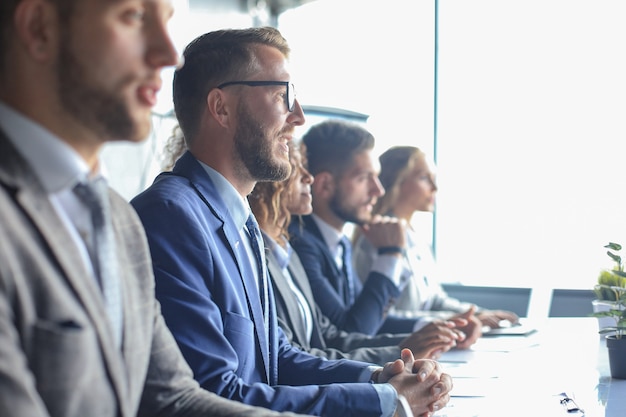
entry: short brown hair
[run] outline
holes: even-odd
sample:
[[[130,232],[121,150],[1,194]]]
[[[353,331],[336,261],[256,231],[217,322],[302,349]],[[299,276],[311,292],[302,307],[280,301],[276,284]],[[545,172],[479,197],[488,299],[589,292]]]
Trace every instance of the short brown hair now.
[[[340,120],[328,120],[311,127],[303,137],[302,141],[306,146],[309,172],[314,176],[321,172],[329,172],[335,176],[340,176],[349,165],[355,155],[363,151],[372,150],[375,145],[374,136],[367,130],[356,123]]]
[[[186,141],[192,140],[198,130],[201,111],[204,107],[208,93],[222,83],[236,79],[244,79],[249,76],[255,62],[255,45],[266,45],[276,48],[288,59],[290,49],[285,39],[276,28],[268,27],[255,28],[220,30],[207,33],[198,37],[187,46],[183,54],[184,65],[175,72],[173,82],[173,98],[175,112]]]

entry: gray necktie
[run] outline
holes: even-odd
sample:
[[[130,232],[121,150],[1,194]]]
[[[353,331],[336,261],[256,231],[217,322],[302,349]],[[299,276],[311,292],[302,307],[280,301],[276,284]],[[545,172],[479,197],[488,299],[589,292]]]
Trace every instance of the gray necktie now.
[[[264,321],[266,332],[268,328],[268,289],[267,270],[265,264],[264,257],[261,248],[262,237],[257,223],[253,215],[251,213],[245,223],[251,238],[251,245],[254,251],[257,262],[258,278],[258,284],[261,304],[264,316]]]
[[[74,191],[90,210],[93,227],[93,241],[90,253],[96,274],[102,291],[105,307],[113,332],[114,340],[117,347],[121,346],[122,336],[123,318],[120,276],[115,247],[115,243],[108,197],[108,186],[104,179],[100,178],[93,181],[76,185]]]
[[[352,268],[352,259],[351,244],[349,240],[346,236],[342,236],[339,243],[342,248],[342,258],[343,264],[342,271],[346,279],[346,295],[344,299],[349,307],[354,304],[355,298],[354,282],[352,281],[356,278]]]

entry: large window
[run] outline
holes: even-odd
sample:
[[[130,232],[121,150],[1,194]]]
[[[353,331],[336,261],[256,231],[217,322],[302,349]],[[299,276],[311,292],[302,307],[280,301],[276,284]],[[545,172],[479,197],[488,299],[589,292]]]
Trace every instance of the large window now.
[[[626,2],[619,0],[502,0],[386,1],[338,1],[318,0],[284,15],[279,26],[294,48],[293,60],[303,101],[352,108],[372,115],[369,124],[382,148],[398,143],[414,144],[437,156],[439,187],[435,229],[436,251],[443,280],[478,285],[589,288],[607,258],[601,246],[610,240],[626,243],[626,163]],[[438,36],[438,61],[434,60],[435,32]],[[436,144],[433,120],[436,108]]]
[[[601,266],[609,266],[602,245],[610,240],[626,243],[626,163],[626,2],[618,0],[480,0],[458,1],[439,2],[438,166],[440,187],[437,212],[437,252],[439,263],[446,276],[460,281],[490,285],[516,285],[553,288],[590,288]]]
[[[433,154],[434,88],[434,3],[430,1],[399,0],[317,0],[303,6],[284,12],[279,19],[279,28],[290,44],[292,50],[291,64],[299,100],[302,104],[338,107],[369,114],[368,127],[376,136],[378,148],[382,151],[394,144],[414,144]]]

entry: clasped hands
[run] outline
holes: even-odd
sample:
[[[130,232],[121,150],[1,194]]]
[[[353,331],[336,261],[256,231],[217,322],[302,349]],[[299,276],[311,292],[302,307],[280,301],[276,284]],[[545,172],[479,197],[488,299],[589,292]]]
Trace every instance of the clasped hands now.
[[[412,412],[415,417],[426,417],[445,406],[450,398],[449,393],[453,387],[452,378],[447,374],[443,373],[440,366],[436,361],[428,359],[415,359],[410,349],[402,349],[401,358],[385,364],[383,368],[376,370],[372,377],[375,383],[389,383],[395,388],[398,394],[404,396],[410,406]]]
[[[368,223],[361,226],[361,231],[372,245],[376,248],[387,247],[396,247],[404,249],[406,248],[406,235],[405,233],[407,225],[405,220],[387,216],[375,215]]]

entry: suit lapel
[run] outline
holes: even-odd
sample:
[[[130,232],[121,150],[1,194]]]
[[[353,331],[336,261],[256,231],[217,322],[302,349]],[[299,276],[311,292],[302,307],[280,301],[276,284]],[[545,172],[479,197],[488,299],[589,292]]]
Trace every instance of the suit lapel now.
[[[264,328],[264,319],[259,296],[258,287],[254,277],[254,269],[257,265],[252,265],[246,252],[246,247],[241,240],[240,232],[235,226],[230,217],[228,210],[208,175],[201,166],[190,153],[186,152],[177,163],[173,173],[187,177],[198,194],[208,207],[222,223],[220,233],[225,245],[231,252],[235,260],[242,285],[244,289],[246,300],[255,328],[258,346],[263,358],[267,381],[270,381],[270,350],[276,348],[267,338]],[[274,310],[270,304],[270,311]]]
[[[300,308],[295,296],[274,255],[270,250],[267,256],[268,267],[272,280],[276,289],[282,296],[288,316],[286,319],[290,323],[290,327],[295,336],[296,340],[302,345],[308,345],[309,343],[306,336],[304,325],[301,315]],[[295,318],[300,318],[300,320],[295,320]],[[292,272],[292,278],[294,278]]]
[[[306,229],[315,237],[314,243],[320,247],[322,252],[326,258],[327,262],[331,265],[335,274],[335,279],[343,277],[343,273],[337,265],[333,256],[328,247],[324,238],[315,221],[311,215],[307,216],[304,216],[303,219]]]
[[[251,264],[244,244],[241,240],[240,235],[231,222],[223,224],[222,230],[224,237],[226,243],[234,254],[238,269],[240,278],[244,288],[246,299],[255,327],[255,334],[256,334],[265,365],[266,375],[269,384],[269,341],[266,336],[263,313],[258,293],[258,287],[254,277],[254,269],[256,266]]]
[[[329,270],[327,276],[331,284],[339,293],[345,304],[348,304],[348,280],[341,268],[339,268],[320,230],[312,216],[308,215],[303,218],[305,226],[309,233],[314,236],[313,242],[320,247],[321,252],[326,259],[326,262],[332,270],[332,276]]]
[[[297,285],[312,308],[314,308],[315,304],[314,298],[306,272],[298,256],[294,253],[290,258],[289,264],[289,268],[292,276]]]
[[[315,300],[307,274],[305,269],[295,251],[290,258],[289,269],[294,280],[310,307],[313,321],[313,329],[309,346],[326,346],[325,338],[321,327],[319,318],[321,314]]]

